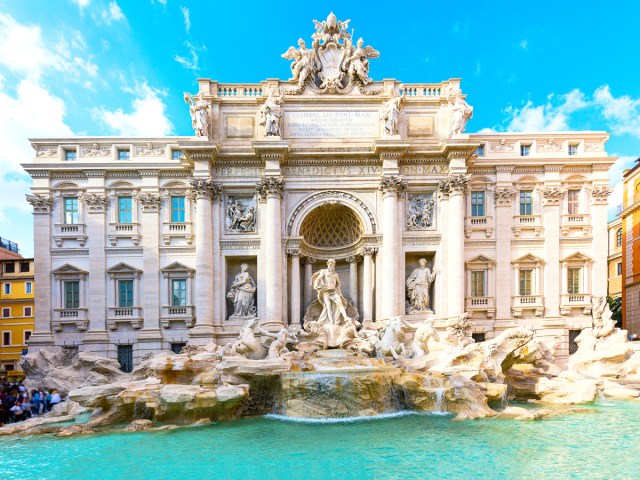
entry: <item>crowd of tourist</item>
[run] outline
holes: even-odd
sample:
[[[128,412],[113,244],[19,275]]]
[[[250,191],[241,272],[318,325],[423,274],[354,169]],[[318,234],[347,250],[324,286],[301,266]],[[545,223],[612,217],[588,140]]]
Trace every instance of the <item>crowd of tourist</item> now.
[[[62,401],[60,394],[56,389],[46,390],[42,388],[34,389],[29,392],[22,383],[0,383],[0,426],[9,423],[19,422],[35,416],[49,412],[54,406]]]

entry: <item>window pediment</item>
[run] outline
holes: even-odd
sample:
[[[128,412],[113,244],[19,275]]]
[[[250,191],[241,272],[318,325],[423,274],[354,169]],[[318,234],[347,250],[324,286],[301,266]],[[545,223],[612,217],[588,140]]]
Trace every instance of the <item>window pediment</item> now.
[[[51,272],[54,276],[67,275],[76,275],[83,276],[89,273],[75,266],[68,264],[62,266],[55,269]]]
[[[179,262],[175,262],[159,270],[164,274],[170,273],[185,273],[190,274],[194,272],[195,270]]]
[[[106,270],[108,274],[112,274],[125,273],[129,274],[133,274],[142,273],[142,271],[123,262],[121,262]]]
[[[592,258],[581,252],[577,252],[573,254],[568,256],[561,260],[564,263],[570,263],[581,264],[590,263],[594,260]]]
[[[468,265],[494,265],[495,261],[483,255],[478,255],[465,263]]]
[[[530,253],[527,254],[517,259],[512,261],[512,264],[533,264],[537,265],[545,263],[543,259],[534,255]]]

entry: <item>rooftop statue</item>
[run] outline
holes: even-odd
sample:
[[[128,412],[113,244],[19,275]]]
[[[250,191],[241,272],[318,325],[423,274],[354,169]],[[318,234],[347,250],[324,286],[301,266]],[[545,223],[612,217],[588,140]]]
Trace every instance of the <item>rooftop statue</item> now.
[[[450,112],[451,110],[450,129],[450,136],[462,134],[465,130],[467,121],[473,116],[473,109],[463,98],[460,90],[454,90],[449,96],[449,101],[451,105]]]
[[[278,91],[272,88],[267,99],[260,109],[260,114],[261,118],[260,125],[264,127],[264,136],[280,136],[280,120],[282,116],[282,110],[281,106],[284,102]]]
[[[209,137],[209,103],[199,95],[195,98],[195,101],[193,96],[185,92],[184,97],[185,102],[189,103],[190,113],[192,121],[192,127],[196,136],[199,137]]]
[[[383,105],[380,116],[384,123],[384,132],[385,136],[393,136],[398,134],[398,123],[402,100],[405,96],[401,95],[396,97],[392,88],[389,92],[389,98]]]

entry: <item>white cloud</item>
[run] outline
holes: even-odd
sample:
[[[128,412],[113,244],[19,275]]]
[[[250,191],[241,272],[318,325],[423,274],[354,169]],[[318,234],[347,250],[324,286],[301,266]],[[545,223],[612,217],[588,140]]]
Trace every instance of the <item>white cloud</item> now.
[[[640,139],[640,99],[635,99],[627,95],[615,97],[611,94],[609,85],[604,85],[595,90],[594,95],[594,101],[597,106],[602,109],[602,114],[606,118],[613,133],[618,134],[629,134]]]
[[[195,47],[191,42],[185,42],[185,45],[188,49],[190,53],[191,58],[175,55],[174,60],[182,65],[186,68],[193,70],[197,70],[199,67],[198,63],[199,59],[198,52],[207,49],[204,45],[199,48]]]
[[[80,9],[86,8],[89,5],[91,0],[72,0],[74,4],[75,3],[76,3]]]
[[[189,33],[191,28],[190,15],[189,8],[182,6],[180,8],[182,12],[184,19],[186,33]]]
[[[101,122],[119,135],[126,136],[164,136],[172,133],[173,125],[165,114],[166,106],[160,97],[167,94],[162,91],[151,87],[145,82],[136,88],[135,92],[137,96],[132,102],[132,112],[126,113],[120,108],[113,111],[109,111],[102,107],[93,109],[92,114],[94,118]]]
[[[584,95],[579,89],[575,89],[564,95],[550,94],[547,98],[547,104],[536,106],[530,100],[521,108],[515,108],[510,105],[504,110],[508,115],[508,122],[507,131],[516,132],[547,131],[561,131],[569,129],[568,120],[570,115],[579,110],[586,108],[589,104],[586,100]]]
[[[108,5],[107,9],[102,10],[101,15],[102,21],[108,25],[110,25],[114,22],[122,21],[126,20],[125,16],[120,7],[116,1],[111,1]],[[94,19],[96,18],[94,15]]]
[[[525,39],[523,40],[516,45],[523,50],[527,50],[528,46],[528,41]]]

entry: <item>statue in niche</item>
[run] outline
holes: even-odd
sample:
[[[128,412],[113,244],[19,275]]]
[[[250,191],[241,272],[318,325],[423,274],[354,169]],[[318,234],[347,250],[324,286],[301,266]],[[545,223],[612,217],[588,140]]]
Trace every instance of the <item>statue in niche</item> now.
[[[400,113],[401,103],[403,99],[403,95],[395,96],[393,88],[389,91],[389,98],[383,105],[381,113],[381,117],[384,122],[384,134],[387,136],[392,136],[397,135],[399,114]]]
[[[433,226],[434,204],[433,194],[421,194],[419,195],[410,195],[408,209],[406,224],[409,230],[419,230]]]
[[[192,127],[197,137],[209,137],[209,103],[200,96],[196,97],[196,101],[190,94],[185,92],[184,97],[185,102],[189,103],[190,113],[192,121]]]
[[[364,42],[361,37],[357,42],[357,47],[351,56],[347,58],[347,62],[351,62],[348,69],[348,74],[351,80],[360,80],[364,86],[371,82],[371,78],[369,78],[369,58],[378,58],[381,53],[369,46],[362,48]]]
[[[248,271],[249,267],[245,262],[241,266],[241,272],[235,278],[226,297],[232,299],[234,307],[234,313],[228,318],[233,319],[241,318],[255,317],[257,311],[254,302],[254,298],[256,290],[256,284]]]
[[[287,60],[294,60],[290,67],[293,75],[289,82],[296,83],[298,87],[302,87],[308,78],[316,69],[315,50],[313,49],[307,49],[305,41],[301,37],[298,41],[299,50],[292,46],[281,56]]]
[[[431,312],[430,305],[430,298],[429,289],[437,274],[437,271],[432,272],[427,266],[427,260],[423,258],[419,260],[419,265],[406,280],[407,293],[408,301],[407,314],[418,313]]]
[[[335,269],[335,260],[329,259],[327,263],[327,268],[316,272],[312,277],[311,283],[317,294],[317,299],[307,309],[304,319],[304,328],[305,332],[301,332],[301,336],[309,338],[313,337],[316,342],[322,344],[323,348],[343,347],[354,340],[357,329],[360,325],[356,308],[345,299],[341,292],[339,276]]]
[[[261,120],[259,125],[264,126],[264,136],[280,136],[280,120],[282,116],[282,110],[281,105],[283,104],[283,100],[275,88],[271,90],[267,99],[260,109]]]
[[[473,108],[462,98],[462,94],[460,90],[456,90],[450,94],[449,101],[451,104],[451,110],[450,130],[449,134],[450,136],[462,134],[465,130],[467,121],[472,118],[473,112]]]
[[[225,223],[227,231],[236,232],[251,232],[255,231],[255,224],[256,220],[255,215],[255,205],[252,198],[246,198],[232,197],[228,200],[225,212]]]

